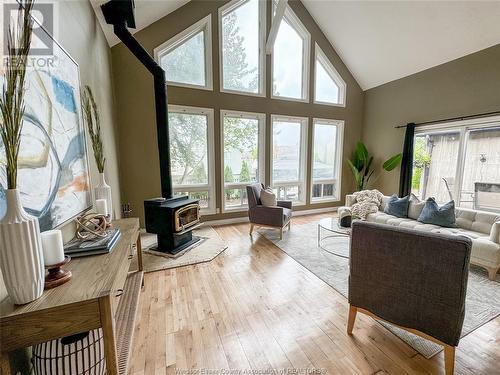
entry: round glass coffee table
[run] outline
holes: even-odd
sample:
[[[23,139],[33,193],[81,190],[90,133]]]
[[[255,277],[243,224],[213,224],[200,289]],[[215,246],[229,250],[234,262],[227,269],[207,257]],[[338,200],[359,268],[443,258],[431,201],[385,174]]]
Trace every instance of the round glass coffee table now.
[[[327,218],[321,219],[318,225],[318,246],[325,251],[337,256],[345,258],[349,258],[349,246],[339,246],[333,240],[333,243],[329,243],[333,239],[341,237],[345,237],[350,238],[351,232],[351,227],[343,227],[339,225],[338,218]]]

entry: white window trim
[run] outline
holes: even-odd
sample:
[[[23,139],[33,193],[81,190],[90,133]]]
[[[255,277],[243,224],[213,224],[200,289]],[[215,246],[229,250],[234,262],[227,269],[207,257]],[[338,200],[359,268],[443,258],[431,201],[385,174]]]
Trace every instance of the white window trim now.
[[[321,118],[313,118],[312,135],[311,165],[310,190],[310,204],[316,204],[328,202],[338,202],[342,200],[341,193],[342,162],[344,130],[344,121],[342,120],[327,119]],[[317,123],[324,125],[337,126],[336,153],[336,164],[337,176],[330,180],[328,179],[314,180],[314,172],[313,168],[314,164],[314,145],[315,127]],[[313,198],[313,183],[337,183],[338,196],[335,198]]]
[[[309,119],[305,117],[278,115],[271,114],[271,120],[270,145],[271,149],[270,156],[270,181],[271,187],[275,188],[275,183],[279,186],[296,186],[298,185],[302,187],[303,195],[302,200],[293,203],[294,206],[298,206],[305,205],[307,200],[307,166],[308,144],[308,131]],[[273,138],[274,122],[276,121],[290,121],[295,122],[300,121],[301,125],[301,138],[300,163],[299,180],[295,181],[273,181]]]
[[[302,98],[294,98],[274,95],[273,91],[274,73],[274,47],[271,56],[271,98],[274,99],[309,103],[309,82],[311,38],[310,33],[291,9],[289,5],[286,5],[285,13],[280,23],[287,22],[296,29],[299,35],[303,36],[303,61],[302,65],[303,69],[302,74],[302,92],[306,95]],[[275,6],[275,2],[273,2],[273,6]]]
[[[262,97],[266,97],[266,56],[265,52],[266,22],[266,4],[264,0],[259,0],[259,78],[259,91],[256,93],[229,89],[225,89],[223,86],[224,81],[223,78],[223,59],[222,36],[222,17],[226,14],[236,9],[248,1],[249,0],[233,0],[218,9],[218,21],[219,43],[219,70],[220,92],[234,94],[253,96]]]
[[[221,131],[220,135],[221,143],[221,176],[222,196],[221,213],[244,211],[248,211],[248,206],[240,206],[232,208],[225,208],[225,188],[244,189],[249,183],[234,183],[226,184],[224,180],[224,117],[239,117],[247,119],[254,119],[258,120],[258,140],[259,154],[258,158],[259,168],[259,178],[262,183],[265,179],[266,168],[265,161],[265,147],[266,125],[266,113],[261,113],[247,112],[228,110],[221,110],[220,113]]]
[[[433,134],[444,132],[456,131],[460,133],[460,137],[456,169],[455,180],[456,182],[453,191],[455,197],[460,197],[460,192],[462,191],[464,166],[467,152],[468,130],[487,129],[500,123],[500,116],[493,116],[491,117],[487,117],[454,121],[424,126],[421,126],[415,129],[414,138],[418,135],[433,132]],[[456,207],[460,207],[459,202]]]
[[[213,91],[212,58],[212,36],[211,15],[209,15],[187,28],[173,37],[154,49],[154,59],[159,65],[162,56],[170,52],[200,32],[204,30],[204,44],[205,48],[204,52],[205,62],[205,77],[206,81],[204,86],[200,85],[176,82],[167,80],[166,85],[188,88],[192,88]]]
[[[346,107],[346,92],[347,87],[346,83],[322,50],[316,42],[315,44],[315,49],[314,72],[314,103],[319,104],[340,107]],[[316,62],[318,62],[322,65],[325,70],[332,78],[339,88],[339,95],[340,103],[335,103],[329,102],[316,100],[316,79],[317,75]]]
[[[208,161],[207,159],[208,166],[207,170],[208,174],[208,184],[182,185],[177,185],[173,184],[173,192],[191,191],[193,192],[200,191],[208,191],[209,197],[209,207],[200,209],[202,214],[215,214],[217,205],[214,185],[215,179],[215,160],[214,153],[215,155],[214,126],[214,110],[210,108],[205,108],[176,105],[168,105],[168,113],[181,113],[199,115],[207,115],[207,145]]]

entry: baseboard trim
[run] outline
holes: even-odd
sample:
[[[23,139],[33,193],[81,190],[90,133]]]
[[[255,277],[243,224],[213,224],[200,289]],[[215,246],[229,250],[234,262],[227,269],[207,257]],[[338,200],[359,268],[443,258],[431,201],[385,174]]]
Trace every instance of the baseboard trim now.
[[[209,220],[203,222],[214,226],[225,225],[240,223],[248,223],[249,221],[248,216],[232,218],[227,219]],[[293,211],[293,216],[300,216],[307,215],[324,213],[331,212],[336,212],[339,207],[328,207],[324,208],[312,209],[307,210],[303,210]]]

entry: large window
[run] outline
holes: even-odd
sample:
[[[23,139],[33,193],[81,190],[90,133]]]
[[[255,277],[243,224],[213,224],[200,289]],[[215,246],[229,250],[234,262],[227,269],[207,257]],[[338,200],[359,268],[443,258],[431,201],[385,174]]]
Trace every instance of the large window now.
[[[265,95],[265,74],[264,70],[265,62],[264,48],[265,38],[265,2],[257,0],[234,0],[219,9],[219,20],[221,75],[221,91],[260,95]]]
[[[175,196],[188,194],[191,198],[200,199],[201,207],[205,213],[215,213],[215,200],[213,178],[214,165],[213,156],[214,152],[213,133],[213,110],[190,107],[169,106],[170,153],[171,159],[172,179]]]
[[[317,44],[315,46],[315,74],[314,101],[315,103],[332,105],[345,106],[346,89],[346,85],[340,75]]]
[[[211,63],[212,59],[211,48],[211,16],[207,16],[192,26],[161,45],[154,49],[155,59],[166,72],[166,79],[168,84],[187,87],[191,87],[212,90],[212,68]]]
[[[265,155],[264,150],[265,124],[265,114],[259,114],[229,111],[221,111],[221,130],[222,136],[221,142],[224,156],[222,165],[224,190],[223,195],[223,207],[225,211],[246,208],[248,203],[246,192],[246,185],[257,182],[263,182],[265,177],[264,172]]]
[[[412,192],[423,199],[433,197],[440,203],[453,199],[457,206],[482,210],[500,211],[500,118],[459,122],[443,125],[417,129],[414,142],[414,158],[412,182]]]
[[[308,101],[310,34],[302,24],[290,8],[287,5],[284,16],[280,24],[274,45],[274,49],[272,55],[272,79],[273,83],[272,92],[273,97],[304,101]]]
[[[313,119],[313,126],[312,172],[312,181],[311,202],[338,201],[340,198],[340,186],[343,133],[343,122],[339,121],[319,119]]]
[[[307,146],[307,118],[278,116],[272,115],[272,153],[271,157],[272,171],[272,186],[275,191],[278,199],[286,199],[291,200],[299,204],[305,203],[306,162]]]

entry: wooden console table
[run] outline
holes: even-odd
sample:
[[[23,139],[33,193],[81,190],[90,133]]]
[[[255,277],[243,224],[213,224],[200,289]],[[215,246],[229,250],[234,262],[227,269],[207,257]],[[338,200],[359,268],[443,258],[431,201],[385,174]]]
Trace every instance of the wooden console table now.
[[[40,298],[26,305],[14,305],[8,297],[0,302],[0,341],[1,369],[3,374],[10,374],[8,355],[11,351],[66,336],[102,327],[104,341],[107,375],[125,374],[127,370],[135,319],[140,292],[143,280],[142,252],[139,233],[139,219],[133,218],[113,221],[113,227],[120,228],[121,236],[111,253],[73,259],[65,268],[71,271],[73,276],[69,282],[53,289],[46,290]],[[129,272],[134,245],[137,251],[138,270]]]

